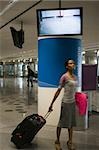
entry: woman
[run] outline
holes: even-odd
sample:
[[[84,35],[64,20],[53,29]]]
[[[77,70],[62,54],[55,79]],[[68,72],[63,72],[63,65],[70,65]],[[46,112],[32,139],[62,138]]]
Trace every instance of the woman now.
[[[49,108],[49,111],[52,111],[53,105],[55,101],[60,93],[63,87],[64,89],[64,95],[62,99],[61,108],[60,118],[59,121],[56,132],[57,134],[57,138],[55,142],[56,150],[63,150],[61,149],[60,140],[61,128],[68,128],[68,134],[69,138],[67,142],[68,149],[71,150],[75,150],[75,149],[72,143],[73,129],[74,126],[76,126],[75,111],[75,94],[77,82],[76,77],[73,73],[73,71],[75,67],[75,62],[71,59],[70,59],[66,61],[65,66],[67,69],[66,73],[62,75],[61,79],[60,80],[60,84],[57,91],[56,92]]]

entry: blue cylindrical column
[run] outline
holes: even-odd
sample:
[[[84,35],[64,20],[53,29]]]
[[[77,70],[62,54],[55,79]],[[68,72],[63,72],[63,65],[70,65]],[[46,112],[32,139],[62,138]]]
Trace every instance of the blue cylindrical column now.
[[[69,58],[73,59],[76,63],[76,65],[75,74],[77,75],[79,82],[79,87],[81,87],[81,49],[81,39],[79,38],[70,38],[62,37],[48,38],[45,37],[38,40],[38,87],[39,85],[38,92],[38,110],[40,114],[46,112],[53,97],[57,87],[59,83],[59,80],[62,74],[66,72],[66,69],[64,64],[67,59]],[[57,122],[57,119],[55,120],[54,121]],[[57,118],[57,117],[54,116],[54,118]],[[59,99],[61,99],[61,95]],[[45,110],[44,107],[43,108],[44,105],[45,107]],[[49,123],[52,124],[54,123]],[[56,123],[55,124],[56,126]]]

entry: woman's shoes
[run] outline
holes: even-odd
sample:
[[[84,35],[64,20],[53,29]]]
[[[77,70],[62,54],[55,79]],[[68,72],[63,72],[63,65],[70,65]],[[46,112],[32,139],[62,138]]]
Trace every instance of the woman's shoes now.
[[[67,144],[68,150],[75,150],[75,148],[71,142],[67,141]]]
[[[68,150],[75,150],[75,148],[73,144],[69,141],[67,141],[67,144]],[[55,141],[55,149],[58,150],[62,150],[60,143],[61,142]]]
[[[62,150],[60,143],[61,142],[55,141],[55,146],[56,150]]]

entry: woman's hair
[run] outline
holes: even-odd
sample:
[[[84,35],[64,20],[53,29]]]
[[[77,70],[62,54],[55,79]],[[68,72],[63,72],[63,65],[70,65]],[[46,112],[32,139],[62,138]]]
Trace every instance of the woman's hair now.
[[[67,59],[65,63],[65,67],[68,66],[68,63],[71,59],[75,64],[75,62],[72,58],[68,58],[70,59]]]

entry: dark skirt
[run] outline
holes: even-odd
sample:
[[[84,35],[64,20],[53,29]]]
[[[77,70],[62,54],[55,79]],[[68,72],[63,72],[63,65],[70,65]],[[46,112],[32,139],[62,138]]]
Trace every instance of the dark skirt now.
[[[76,126],[76,122],[75,107],[75,102],[71,103],[63,103],[62,101],[61,108],[60,119],[59,120],[58,127],[64,128],[68,128],[75,127]]]

